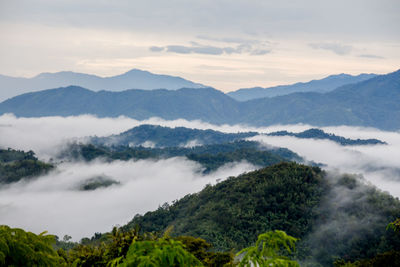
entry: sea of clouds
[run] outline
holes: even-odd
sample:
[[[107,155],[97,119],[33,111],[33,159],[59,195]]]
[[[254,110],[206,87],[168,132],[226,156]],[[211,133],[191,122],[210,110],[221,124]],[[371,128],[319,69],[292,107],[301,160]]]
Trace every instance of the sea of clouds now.
[[[160,160],[120,161],[106,162],[99,160],[92,162],[62,162],[51,172],[30,182],[21,182],[0,188],[0,224],[7,224],[13,227],[20,227],[37,233],[47,230],[51,233],[61,236],[68,234],[75,240],[92,235],[96,232],[103,232],[111,230],[112,226],[125,224],[136,214],[141,214],[154,209],[166,202],[171,202],[189,193],[199,192],[206,184],[213,184],[220,180],[256,169],[256,166],[243,162],[224,166],[211,174],[203,175],[200,170],[201,165],[180,157]],[[293,137],[279,137],[262,135],[266,133],[281,130],[297,132],[312,128],[310,125],[276,125],[268,127],[257,128],[244,125],[213,125],[199,121],[187,121],[183,119],[168,121],[157,118],[141,121],[125,117],[111,118],[99,118],[89,115],[66,117],[18,118],[12,115],[7,114],[0,116],[0,148],[9,148],[26,150],[33,150],[40,159],[47,161],[54,157],[71,142],[86,142],[89,136],[106,136],[120,133],[141,124],[154,124],[171,127],[181,126],[191,128],[216,130],[231,133],[236,132],[255,131],[261,134],[250,139],[267,146],[285,147],[297,153],[308,161],[312,161],[324,164],[324,169],[333,172],[343,172],[361,174],[367,183],[371,183],[397,197],[400,197],[400,133],[380,131],[376,129],[344,126],[336,127],[321,127],[324,131],[349,138],[376,138],[388,143],[388,145],[350,146],[343,146],[327,140],[301,139]],[[109,177],[121,183],[92,191],[77,191],[80,182],[97,176]]]

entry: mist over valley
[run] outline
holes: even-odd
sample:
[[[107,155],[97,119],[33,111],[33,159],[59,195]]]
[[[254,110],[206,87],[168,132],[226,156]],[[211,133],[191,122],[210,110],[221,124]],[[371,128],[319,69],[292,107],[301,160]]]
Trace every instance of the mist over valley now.
[[[77,267],[177,266],[238,267],[400,267],[400,15],[399,0],[319,1],[209,1],[70,1],[30,0],[26,1],[1,1],[0,10],[0,266]]]

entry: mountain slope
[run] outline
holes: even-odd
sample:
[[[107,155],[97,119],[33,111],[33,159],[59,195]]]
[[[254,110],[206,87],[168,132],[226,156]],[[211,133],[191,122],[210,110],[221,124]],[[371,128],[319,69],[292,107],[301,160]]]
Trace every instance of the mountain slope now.
[[[142,231],[162,231],[173,224],[173,233],[177,235],[189,235],[201,237],[212,243],[216,249],[225,250],[233,248],[240,249],[254,242],[258,234],[270,230],[281,229],[296,237],[301,237],[312,228],[311,220],[316,214],[315,208],[323,194],[324,189],[321,169],[309,167],[292,163],[281,163],[276,165],[228,179],[213,186],[208,185],[199,193],[188,195],[177,201],[171,206],[166,205],[153,212],[149,212],[142,216],[137,215],[125,228],[132,228],[139,224]]]
[[[18,116],[32,117],[41,116],[52,116],[57,115],[64,116],[84,114],[93,114],[101,117],[108,116],[113,117],[123,115],[139,119],[144,119],[152,117],[160,117],[166,119],[173,119],[184,118],[190,120],[200,119],[214,123],[221,123],[232,120],[232,116],[238,116],[239,112],[236,101],[227,96],[221,92],[211,88],[189,89],[185,88],[174,91],[164,90],[128,90],[121,92],[111,92],[105,91],[95,92],[79,87],[71,86],[69,87],[46,90],[38,92],[24,94],[5,101],[0,104],[0,114],[5,113],[13,113]]]
[[[229,92],[228,95],[239,101],[245,101],[259,98],[280,96],[298,92],[316,92],[323,93],[331,91],[343,85],[357,83],[378,76],[374,74],[362,74],[355,76],[350,75],[346,74],[340,74],[338,75],[332,75],[322,79],[318,80],[313,80],[309,82],[303,83],[297,83],[290,85],[284,85],[266,88],[258,87],[242,89],[233,92]]]
[[[257,235],[266,231],[280,229],[299,239],[297,257],[307,266],[331,266],[336,259],[354,260],[375,255],[378,252],[400,247],[399,242],[393,239],[393,233],[385,230],[387,224],[400,215],[400,204],[399,200],[364,183],[355,176],[345,175],[328,175],[317,167],[312,167],[291,163],[281,163],[276,165],[230,178],[213,186],[209,185],[198,193],[186,196],[170,205],[165,204],[156,210],[142,215],[137,215],[123,228],[132,229],[138,225],[143,232],[154,231],[162,232],[168,227],[173,226],[172,235],[190,235],[203,238],[212,243],[217,250],[240,249],[254,242]]]
[[[251,122],[255,125],[285,124],[296,123],[307,123],[318,126],[337,125],[346,125],[376,127],[381,129],[392,130],[400,129],[400,70],[395,72],[384,75],[380,75],[374,78],[358,83],[344,86],[324,94],[310,92],[308,93],[296,93],[288,95],[269,98],[258,99],[242,102],[241,110],[245,111],[239,121],[245,123]]]
[[[120,91],[130,89],[142,89],[146,90],[159,89],[165,89],[174,90],[182,88],[201,88],[205,86],[189,81],[179,77],[155,74],[137,69],[133,69],[123,74],[110,77],[101,77],[94,75],[79,73],[65,71],[54,73],[43,73],[31,78],[19,78],[0,75],[0,101],[23,93],[42,90],[52,88],[64,87],[72,85],[78,86],[90,89],[94,91],[106,90],[111,91]]]

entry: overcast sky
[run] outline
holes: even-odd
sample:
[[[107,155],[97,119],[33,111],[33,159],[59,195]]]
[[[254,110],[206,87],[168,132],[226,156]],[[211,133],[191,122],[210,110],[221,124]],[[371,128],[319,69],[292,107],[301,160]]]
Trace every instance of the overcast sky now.
[[[176,75],[226,91],[255,86],[269,86],[309,80],[339,73],[386,73],[400,69],[400,0],[336,0],[332,1],[310,0],[289,0],[285,1],[255,0],[148,0],[144,1],[128,0],[113,1],[109,0],[0,0],[0,74],[29,77],[45,72],[54,72],[65,70],[108,76],[119,74],[134,68],[146,70],[156,73]]]

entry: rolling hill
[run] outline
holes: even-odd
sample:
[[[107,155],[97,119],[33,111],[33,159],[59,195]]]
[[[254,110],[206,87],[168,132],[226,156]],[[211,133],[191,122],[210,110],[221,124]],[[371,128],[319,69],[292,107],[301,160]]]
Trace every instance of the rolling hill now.
[[[217,251],[225,251],[233,248],[238,250],[254,242],[257,235],[270,230],[280,229],[301,240],[297,243],[297,257],[303,266],[332,266],[334,261],[341,258],[352,261],[373,256],[377,253],[399,248],[399,243],[393,235],[393,231],[386,231],[386,225],[400,215],[400,203],[398,199],[371,186],[365,184],[355,176],[345,175],[331,176],[318,168],[285,162],[230,178],[215,185],[208,185],[200,192],[188,195],[174,202],[170,205],[166,203],[154,211],[135,216],[123,229],[133,229],[138,226],[144,232],[162,232],[169,227],[173,226],[172,234],[177,236],[186,235],[200,237],[211,243]]]

